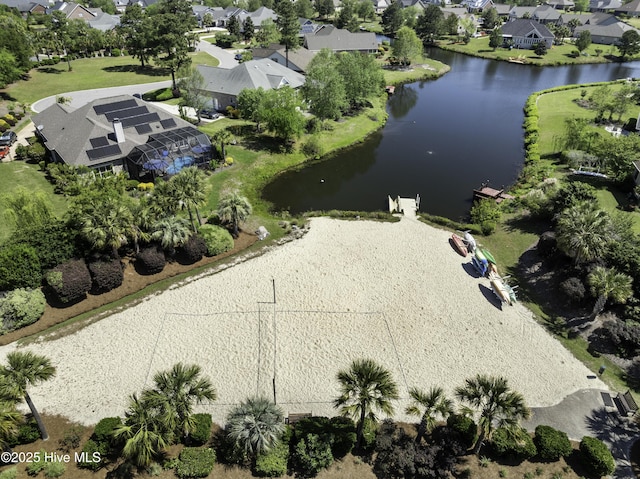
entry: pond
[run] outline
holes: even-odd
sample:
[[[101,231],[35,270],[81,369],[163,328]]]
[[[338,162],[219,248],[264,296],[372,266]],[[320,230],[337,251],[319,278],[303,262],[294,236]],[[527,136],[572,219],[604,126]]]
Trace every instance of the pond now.
[[[286,172],[265,188],[263,195],[278,210],[287,210],[294,214],[306,211],[335,209],[371,211],[387,209],[387,196],[421,197],[421,211],[458,220],[467,217],[472,201],[472,190],[487,182],[495,188],[513,185],[522,167],[524,158],[522,124],[524,103],[532,92],[560,85],[605,81],[640,76],[639,62],[555,67],[538,67],[485,60],[432,48],[428,56],[451,65],[451,71],[437,80],[411,83],[397,88],[387,103],[388,123],[362,143],[299,170]]]

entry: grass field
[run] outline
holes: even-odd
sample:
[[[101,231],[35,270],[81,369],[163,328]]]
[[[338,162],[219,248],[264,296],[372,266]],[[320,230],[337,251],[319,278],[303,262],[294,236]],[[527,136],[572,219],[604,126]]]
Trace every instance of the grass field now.
[[[517,59],[529,63],[537,65],[551,65],[597,63],[603,63],[609,61],[607,56],[616,55],[619,53],[615,47],[607,45],[600,45],[592,44],[585,50],[586,56],[582,55],[576,58],[569,55],[577,49],[574,45],[566,43],[562,45],[555,45],[543,56],[537,56],[533,50],[515,49],[510,50],[502,48],[492,49],[489,45],[489,37],[486,36],[473,39],[467,44],[442,42],[438,45],[444,49],[480,57],[499,60]],[[596,51],[597,49],[602,50],[599,56]]]

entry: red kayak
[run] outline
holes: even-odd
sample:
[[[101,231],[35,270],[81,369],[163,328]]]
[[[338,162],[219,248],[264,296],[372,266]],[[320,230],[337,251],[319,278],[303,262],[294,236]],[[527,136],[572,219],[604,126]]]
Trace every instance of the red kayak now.
[[[453,246],[456,250],[461,256],[466,257],[468,253],[468,250],[465,242],[462,237],[454,233],[453,233],[451,237],[451,242]]]

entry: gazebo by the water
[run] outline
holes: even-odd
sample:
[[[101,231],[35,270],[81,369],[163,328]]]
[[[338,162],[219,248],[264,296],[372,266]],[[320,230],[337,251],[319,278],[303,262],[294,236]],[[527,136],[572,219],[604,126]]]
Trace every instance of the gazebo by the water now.
[[[183,168],[190,166],[207,164],[213,157],[212,145],[207,135],[193,128],[184,127],[155,134],[149,136],[149,141],[145,144],[135,147],[125,159],[125,166],[131,178],[143,181],[152,181],[158,177],[175,175]]]

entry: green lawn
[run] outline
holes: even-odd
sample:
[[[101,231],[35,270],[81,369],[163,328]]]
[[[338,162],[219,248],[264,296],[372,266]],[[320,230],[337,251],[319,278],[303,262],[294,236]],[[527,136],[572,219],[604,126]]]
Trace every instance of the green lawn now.
[[[4,195],[10,194],[19,188],[24,188],[30,191],[44,193],[47,197],[54,214],[57,217],[62,217],[67,208],[67,202],[65,198],[60,195],[53,194],[53,186],[47,181],[37,165],[28,164],[22,161],[14,161],[7,163],[0,163],[0,192]],[[6,221],[0,221],[0,243],[4,242],[9,236],[11,231]]]
[[[384,70],[385,83],[388,85],[396,85],[396,84],[409,82],[427,78],[435,78],[440,76],[451,69],[449,66],[428,58],[423,58],[418,61],[414,61],[412,66],[406,70]]]
[[[501,48],[495,50],[489,47],[489,37],[486,36],[473,39],[467,44],[443,41],[439,45],[441,48],[480,57],[501,60],[516,59],[523,60],[527,63],[539,65],[580,64],[587,63],[601,63],[609,61],[605,56],[608,55],[616,55],[619,53],[615,47],[607,45],[597,45],[593,44],[588,47],[585,52],[587,56],[582,55],[574,59],[569,55],[576,50],[575,46],[567,43],[560,45],[555,45],[543,56],[537,56],[533,50],[515,49],[510,50]],[[597,54],[596,49],[603,50],[600,55]]]

